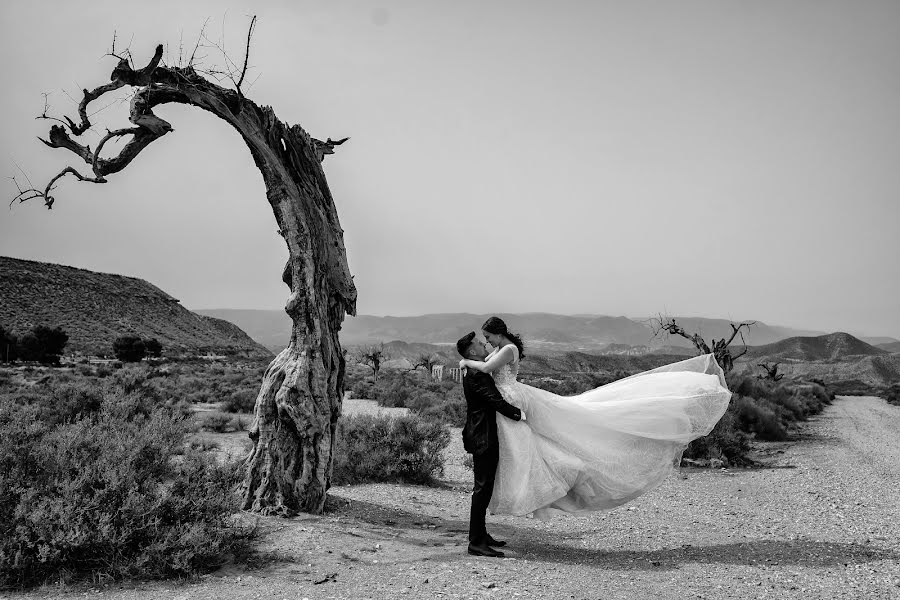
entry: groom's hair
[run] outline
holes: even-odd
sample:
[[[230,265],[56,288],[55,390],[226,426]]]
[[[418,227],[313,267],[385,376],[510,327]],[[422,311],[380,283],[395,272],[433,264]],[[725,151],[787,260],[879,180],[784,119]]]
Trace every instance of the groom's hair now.
[[[456,346],[458,352],[461,356],[465,357],[467,351],[471,345],[476,335],[474,331],[472,331],[461,338],[457,341]]]

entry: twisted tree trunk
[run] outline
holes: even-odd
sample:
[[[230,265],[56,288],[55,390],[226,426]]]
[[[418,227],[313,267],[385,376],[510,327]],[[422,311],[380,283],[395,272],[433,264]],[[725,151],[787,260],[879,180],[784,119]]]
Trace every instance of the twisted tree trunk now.
[[[160,44],[147,67],[134,71],[123,58],[111,75],[111,82],[85,93],[79,108],[80,124],[66,118],[68,128],[52,125],[47,146],[67,149],[78,155],[91,167],[94,176],[85,176],[70,166],[53,178],[44,190],[20,190],[19,202],[40,196],[52,208],[54,183],[69,172],[84,182],[106,183],[106,175],[122,170],[151,142],[173,130],[171,125],[151,112],[159,104],[180,103],[202,108],[227,122],[241,134],[264,180],[267,198],[290,254],[282,276],[291,291],[285,309],[294,322],[290,344],[269,364],[255,406],[255,419],[249,434],[255,445],[247,461],[243,492],[243,508],[265,513],[322,512],[329,484],[337,419],[340,415],[344,384],[345,363],[338,336],[345,313],[355,314],[356,290],[350,274],[336,209],[320,162],[339,142],[313,140],[299,125],[289,126],[277,119],[270,106],[259,107],[236,90],[225,89],[203,78],[190,66],[183,68],[158,66],[164,50]],[[91,127],[86,111],[88,103],[123,85],[137,86],[129,119],[136,127],[108,132],[95,151],[73,139]],[[98,155],[107,140],[121,135],[134,135],[117,156],[107,160]]]

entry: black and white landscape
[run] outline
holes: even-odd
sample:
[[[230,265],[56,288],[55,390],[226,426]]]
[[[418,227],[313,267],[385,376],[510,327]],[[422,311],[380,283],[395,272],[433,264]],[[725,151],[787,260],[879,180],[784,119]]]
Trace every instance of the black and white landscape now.
[[[900,598],[900,457],[896,441],[900,425],[900,169],[900,5],[888,2],[663,2],[576,3],[468,2],[159,1],[145,4],[11,0],[0,5],[0,114],[8,207],[0,221],[0,596],[20,599],[465,598]],[[470,511],[491,486],[494,448],[500,475],[521,472],[526,485],[498,486],[494,499],[536,493],[540,475],[557,493],[532,507],[590,505],[592,511],[542,519],[490,513],[486,527],[505,547],[476,530]],[[480,419],[472,384],[481,361],[460,364],[456,341],[472,330],[503,346],[483,382],[509,403],[496,421]]]

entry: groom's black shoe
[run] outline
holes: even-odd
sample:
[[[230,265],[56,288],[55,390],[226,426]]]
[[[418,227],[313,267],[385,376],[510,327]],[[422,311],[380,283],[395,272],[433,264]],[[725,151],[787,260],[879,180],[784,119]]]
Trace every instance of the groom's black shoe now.
[[[472,555],[491,557],[503,557],[504,553],[494,549],[487,545],[487,544],[483,542],[479,544],[468,543],[468,553]]]
[[[508,543],[505,541],[501,541],[495,540],[490,534],[486,534],[485,541],[486,545],[493,547],[503,547]]]

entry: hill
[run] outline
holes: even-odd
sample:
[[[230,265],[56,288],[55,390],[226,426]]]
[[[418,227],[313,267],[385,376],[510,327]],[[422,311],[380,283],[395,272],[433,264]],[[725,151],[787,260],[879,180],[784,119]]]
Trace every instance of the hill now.
[[[871,345],[849,334],[840,332],[814,337],[792,337],[771,344],[754,347],[748,351],[748,357],[762,357],[770,361],[787,360],[814,361],[821,360],[839,361],[855,356],[875,356],[887,354],[886,350]]]
[[[77,352],[89,355],[110,355],[114,339],[125,334],[133,334],[145,338],[156,338],[162,343],[165,353],[220,353],[256,358],[271,358],[271,353],[252,339],[237,326],[228,321],[194,313],[181,306],[178,300],[142,279],[102,273],[56,264],[0,257],[0,325],[20,336],[36,325],[61,326],[69,336],[66,353]]]
[[[900,341],[895,342],[883,343],[875,345],[879,348],[892,353],[900,353]]]
[[[779,370],[790,379],[819,379],[829,384],[839,393],[873,394],[900,381],[900,354],[891,354],[887,350],[873,346],[847,333],[838,332],[822,336],[789,338],[772,344],[751,348],[746,355],[737,361],[735,368],[737,372],[760,373],[758,362],[779,363]]]
[[[547,313],[525,313],[521,314],[499,314],[513,330],[522,333],[528,346],[539,350],[576,351],[602,351],[611,344],[622,345],[611,352],[624,352],[624,347],[645,346],[650,352],[679,353],[678,348],[692,348],[690,342],[680,337],[660,337],[654,340],[648,319],[636,319],[598,315],[559,315]],[[444,313],[407,317],[361,315],[346,318],[340,335],[343,344],[349,346],[399,340],[437,344],[452,344],[465,333],[478,328],[491,314]],[[239,326],[258,342],[275,351],[282,349],[289,339],[292,324],[288,316],[281,310],[208,309],[195,311],[202,314],[231,321]],[[745,336],[748,343],[759,345],[767,344],[793,336],[822,333],[769,325],[759,322]],[[678,316],[678,320],[688,331],[699,331],[708,338],[721,338],[731,334],[730,320]]]

